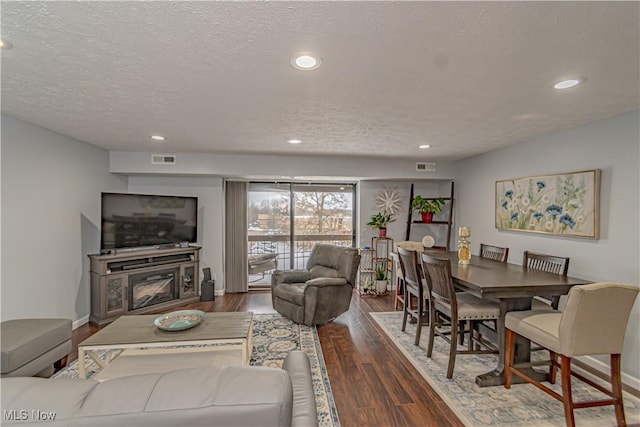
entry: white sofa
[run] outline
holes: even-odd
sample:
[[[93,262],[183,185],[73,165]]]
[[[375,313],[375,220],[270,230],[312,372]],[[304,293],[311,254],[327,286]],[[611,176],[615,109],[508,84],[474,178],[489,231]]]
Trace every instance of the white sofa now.
[[[214,366],[122,377],[101,382],[90,379],[50,379],[23,377],[3,378],[1,383],[3,419],[2,425],[43,426],[43,420],[48,427],[99,426],[223,426],[227,427],[240,426],[289,426],[302,427],[317,426],[317,413],[309,360],[306,354],[295,350],[286,357],[283,369],[245,366]]]

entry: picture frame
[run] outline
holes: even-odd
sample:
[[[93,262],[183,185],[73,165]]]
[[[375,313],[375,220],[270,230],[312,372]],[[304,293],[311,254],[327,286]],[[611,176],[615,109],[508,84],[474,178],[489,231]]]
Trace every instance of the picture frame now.
[[[582,171],[536,176],[496,181],[495,190],[495,225],[497,229],[547,234],[559,236],[599,239],[599,215],[600,169]]]

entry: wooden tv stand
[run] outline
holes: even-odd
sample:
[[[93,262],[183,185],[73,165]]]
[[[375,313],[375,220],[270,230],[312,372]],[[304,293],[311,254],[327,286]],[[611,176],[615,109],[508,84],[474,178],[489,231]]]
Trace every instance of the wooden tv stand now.
[[[199,275],[199,257],[200,247],[189,247],[187,248],[153,249],[134,251],[120,251],[113,254],[100,254],[90,255],[91,297],[91,307],[90,322],[98,326],[103,326],[125,314],[148,314],[162,312],[177,306],[199,301],[198,291]]]

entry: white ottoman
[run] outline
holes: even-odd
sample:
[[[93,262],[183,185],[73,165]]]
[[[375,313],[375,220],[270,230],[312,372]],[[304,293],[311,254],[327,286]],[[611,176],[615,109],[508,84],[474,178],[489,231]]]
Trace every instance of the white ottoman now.
[[[72,347],[72,322],[68,319],[16,319],[1,322],[0,326],[1,338],[1,376],[33,376],[53,364],[58,368],[65,367],[67,356],[70,352]]]

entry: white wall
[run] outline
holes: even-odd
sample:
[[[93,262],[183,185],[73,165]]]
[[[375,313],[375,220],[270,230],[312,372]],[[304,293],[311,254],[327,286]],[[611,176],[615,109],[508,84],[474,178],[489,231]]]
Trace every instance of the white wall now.
[[[90,310],[90,286],[87,254],[99,252],[100,238],[100,192],[105,191],[127,191],[127,178],[108,173],[108,152],[87,144],[2,114],[1,122],[2,150],[2,225],[1,294],[1,319],[57,317],[69,318],[75,321],[88,318]]]
[[[328,180],[350,181],[361,178],[408,179],[452,179],[454,167],[451,162],[437,162],[436,172],[416,172],[416,161],[424,162],[424,157],[413,160],[348,157],[251,155],[233,155],[198,153],[177,153],[175,165],[151,165],[151,152],[118,152],[110,152],[110,171],[114,173],[133,174],[198,176],[211,175],[229,178],[275,179]]]
[[[184,196],[198,196],[198,244],[202,246],[200,268],[209,267],[215,280],[215,288],[221,292],[224,288],[223,261],[223,218],[224,214],[223,181],[220,177],[162,177],[130,176],[128,191],[132,193]]]
[[[419,195],[426,197],[448,197],[450,193],[450,181],[435,182],[419,181],[361,181],[359,187],[358,204],[360,231],[358,243],[360,247],[371,245],[371,238],[378,235],[378,229],[372,229],[367,225],[372,215],[382,211],[376,201],[378,196],[383,192],[395,191],[400,199],[400,208],[394,216],[396,221],[390,224],[387,230],[387,237],[394,238],[394,243],[405,240],[409,209],[410,191],[413,182],[414,188],[414,196]],[[412,224],[409,240],[420,241],[426,235],[431,235],[436,241],[436,245],[444,245],[446,241],[447,225],[440,225]],[[446,215],[444,211],[435,217],[436,220],[445,219]],[[420,220],[419,214],[413,211],[411,220]]]
[[[495,151],[458,162],[456,170],[456,197],[458,222],[471,227],[472,253],[477,254],[481,242],[510,248],[509,262],[521,265],[523,250],[528,250],[570,257],[569,275],[597,281],[611,281],[638,284],[640,280],[640,217],[639,202],[640,198],[639,151],[640,139],[638,111]],[[506,179],[585,170],[601,169],[600,236],[598,240],[550,236],[530,233],[497,230],[494,225],[495,181]],[[640,301],[636,301],[626,334],[624,353],[622,357],[623,371],[637,380],[640,376]]]
[[[355,240],[360,247],[369,246],[371,245],[373,237],[378,235],[378,230],[372,228],[367,225],[372,215],[383,211],[376,205],[376,197],[381,191],[396,192],[400,200],[400,207],[393,217],[397,220],[389,224],[387,228],[387,237],[393,238],[395,242],[404,240],[405,236],[408,210],[409,205],[410,183],[406,182],[376,181],[361,181],[358,187],[358,208],[359,238]]]

